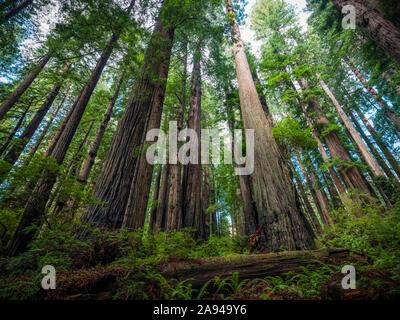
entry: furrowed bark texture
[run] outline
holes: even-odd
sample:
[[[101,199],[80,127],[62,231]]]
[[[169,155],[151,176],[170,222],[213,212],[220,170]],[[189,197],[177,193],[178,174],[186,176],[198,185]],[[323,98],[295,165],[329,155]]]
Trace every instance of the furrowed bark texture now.
[[[120,122],[102,171],[95,188],[95,198],[107,204],[88,207],[82,221],[95,223],[102,227],[114,229],[122,226],[125,211],[130,194],[131,186],[135,171],[135,167],[138,163],[145,136],[147,123],[152,109],[159,109],[163,104],[174,32],[174,27],[166,27],[160,19],[156,24],[141,70],[141,77],[137,79],[134,86],[123,117]],[[128,213],[125,224],[128,227],[143,227],[146,215],[136,216]],[[142,187],[135,192],[140,193],[151,186],[145,185],[145,180],[141,179]],[[148,197],[148,189],[143,196]]]
[[[377,9],[370,8],[364,0],[332,0],[332,3],[341,11],[344,6],[351,5],[356,9],[356,25],[367,35],[390,56],[400,63],[400,30],[391,22],[383,17]]]
[[[262,228],[261,246],[270,251],[291,250],[301,250],[313,248],[314,244],[312,236],[312,229],[301,212],[300,204],[296,198],[296,192],[287,166],[274,139],[256,90],[250,70],[231,0],[225,0],[228,16],[230,20],[239,90],[241,109],[245,129],[254,129],[255,138],[254,155],[254,172],[251,178],[252,182],[252,195],[257,209],[259,228]]]

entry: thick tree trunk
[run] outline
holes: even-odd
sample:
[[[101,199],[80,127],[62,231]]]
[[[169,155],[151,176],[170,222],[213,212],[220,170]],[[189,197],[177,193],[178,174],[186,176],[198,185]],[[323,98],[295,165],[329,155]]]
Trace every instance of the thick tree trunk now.
[[[356,166],[345,167],[343,166],[339,168],[340,174],[348,188],[358,189],[362,193],[373,196],[374,194],[368,183],[361,174]],[[348,152],[339,138],[336,130],[333,130],[325,135],[324,140],[333,158],[337,158],[343,161],[350,163],[353,161]],[[331,125],[330,122],[323,111],[321,106],[314,97],[310,97],[307,101],[311,112],[316,113],[316,124],[321,128]],[[307,81],[303,78],[300,79],[301,87],[305,90],[310,90]]]
[[[175,27],[165,27],[160,19],[156,24],[141,70],[141,75],[136,81],[124,114],[119,124],[101,174],[97,182],[95,190],[95,197],[100,201],[108,204],[94,205],[88,208],[83,218],[83,222],[92,222],[104,227],[114,229],[122,226],[126,209],[137,164],[141,155],[146,133],[146,126],[152,110],[162,109],[169,67],[170,57]],[[128,211],[124,224],[128,227],[144,227],[145,213],[140,216],[135,216]],[[131,192],[139,194],[143,192],[143,197],[148,197],[150,185],[147,180],[140,179],[141,187]],[[81,234],[81,239],[87,235],[84,230]],[[132,206],[137,205],[132,202]]]
[[[367,35],[390,56],[400,63],[400,30],[391,22],[382,16],[377,9],[370,8],[364,0],[332,0],[333,4],[341,11],[345,5],[352,5],[356,11],[356,25]]]
[[[356,76],[364,86],[368,92],[371,96],[386,113],[387,115],[387,119],[389,123],[394,125],[397,131],[400,132],[400,119],[393,109],[391,109],[383,99],[379,97],[378,92],[371,86],[369,84],[367,80],[363,75],[361,71],[358,70],[348,57],[343,57],[344,60]]]
[[[162,167],[160,164],[157,173],[154,187],[152,205],[150,213],[149,224],[149,231],[155,231],[156,218],[158,205],[158,201],[160,192],[160,184],[162,173]]]
[[[6,161],[12,165],[18,160],[21,154],[37,130],[48,111],[51,107],[54,101],[58,95],[63,81],[59,81],[58,83],[54,85],[51,91],[44,102],[40,107],[21,135],[19,137],[19,141],[13,145],[7,154],[4,159]],[[61,76],[67,72],[70,67],[70,63],[68,63],[62,72]]]
[[[239,90],[240,101],[245,129],[254,129],[255,138],[254,153],[254,172],[252,176],[252,195],[257,209],[260,234],[259,247],[269,251],[294,250],[302,250],[314,247],[312,229],[301,212],[294,185],[288,168],[273,137],[271,129],[261,104],[250,70],[231,0],[225,0],[228,16],[230,21]]]
[[[108,105],[102,121],[99,127],[94,140],[91,146],[91,148],[78,177],[78,181],[85,185],[87,183],[99,149],[106,130],[112,114],[116,101],[118,98],[123,81],[124,77],[124,72],[118,81],[113,95]]]
[[[176,230],[180,230],[183,224],[182,217],[182,186],[181,182],[182,174],[182,168],[181,164],[178,159],[178,149],[177,153],[173,155],[172,163],[175,163],[170,165],[170,173],[171,179],[168,203],[167,223],[166,230],[169,231]],[[180,103],[178,111],[177,128],[179,133],[183,128],[184,117],[186,106],[187,77],[188,57],[188,50],[187,43],[185,47],[183,68],[182,87],[182,93],[180,99]]]
[[[8,252],[11,257],[25,251],[28,244],[33,238],[36,232],[32,230],[29,232],[25,232],[26,228],[35,224],[39,224],[45,210],[46,204],[49,198],[52,189],[57,179],[57,173],[46,168],[42,173],[40,178],[32,194],[27,203],[11,245]],[[83,89],[79,97],[74,104],[72,112],[69,119],[61,133],[58,140],[53,149],[50,156],[56,160],[57,164],[61,165],[76,131],[91,96],[100,78],[102,72],[113,50],[113,48],[119,37],[119,34],[114,34],[109,40],[90,77]]]
[[[175,279],[180,282],[186,280],[196,289],[200,289],[209,281],[213,279],[217,276],[223,279],[230,276],[235,272],[239,272],[239,280],[248,279],[262,279],[268,276],[280,276],[291,271],[299,274],[303,271],[302,267],[310,268],[315,270],[326,264],[335,264],[364,258],[359,255],[351,258],[353,254],[345,249],[324,249],[314,251],[301,251],[285,253],[280,253],[249,255],[240,255],[234,258],[230,257],[216,257],[191,260],[183,263],[175,264],[173,268],[169,268],[163,271],[163,276],[168,279]],[[212,281],[207,287],[207,291],[211,291],[213,286]]]
[[[182,209],[183,217],[183,227],[193,229],[193,236],[198,239],[205,239],[205,233],[204,218],[201,200],[202,186],[200,182],[202,181],[202,171],[200,162],[201,150],[199,142],[197,152],[198,158],[196,163],[189,163],[184,169],[184,183],[182,187],[184,191],[183,198],[183,205]],[[200,42],[194,54],[193,67],[191,83],[191,92],[187,128],[195,131],[199,140],[201,131],[200,123],[201,115],[202,91],[201,66],[201,56],[202,52]]]
[[[48,62],[50,60],[50,56],[47,54],[42,57],[39,63],[34,68],[19,85],[3,102],[0,107],[0,121],[4,118],[7,113],[15,104],[25,92],[29,87],[38,75]]]
[[[323,89],[332,101],[332,102],[340,117],[344,123],[351,136],[355,142],[366,163],[370,166],[372,172],[375,177],[384,176],[384,174],[377,162],[373,156],[370,152],[362,139],[341,106],[329,88],[323,80],[320,80],[320,83]]]
[[[8,11],[0,18],[0,24],[5,22],[9,20],[11,18],[15,16],[24,9],[28,7],[31,3],[32,5],[33,0],[23,0]]]

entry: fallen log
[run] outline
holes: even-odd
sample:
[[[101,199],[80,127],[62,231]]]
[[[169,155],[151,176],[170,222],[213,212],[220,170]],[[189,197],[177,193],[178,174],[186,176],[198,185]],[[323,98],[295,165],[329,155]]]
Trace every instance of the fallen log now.
[[[247,279],[264,278],[267,276],[277,276],[282,275],[290,271],[301,273],[303,267],[309,267],[312,271],[325,264],[333,264],[337,265],[344,262],[357,261],[365,258],[346,249],[334,249],[333,248],[310,251],[300,251],[250,255],[237,255],[222,257],[212,257],[199,259],[176,263],[167,263],[163,272],[163,276],[167,279],[176,279],[178,282],[186,280],[191,283],[193,288],[199,289],[210,280],[217,276],[221,278],[230,277],[233,273],[238,272],[240,280]]]

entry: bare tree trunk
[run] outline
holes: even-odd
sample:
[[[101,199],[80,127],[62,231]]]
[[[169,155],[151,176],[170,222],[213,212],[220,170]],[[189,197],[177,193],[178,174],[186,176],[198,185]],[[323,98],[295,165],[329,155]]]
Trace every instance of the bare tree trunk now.
[[[377,9],[370,8],[364,0],[332,0],[333,4],[341,11],[345,5],[352,5],[356,10],[356,25],[367,35],[390,56],[400,63],[400,30],[391,22],[382,16]]]
[[[254,129],[255,138],[254,153],[254,172],[252,176],[252,195],[257,209],[260,232],[259,245],[260,250],[276,251],[287,250],[302,250],[314,247],[312,229],[301,212],[294,185],[288,168],[273,137],[271,129],[264,112],[251,74],[240,32],[231,0],[225,0],[229,21],[230,21],[240,98],[243,120],[245,129]]]
[[[31,4],[32,4],[33,0],[23,0],[8,11],[6,12],[0,20],[0,24],[1,24],[7,21],[11,18],[15,16],[20,12]]]
[[[360,136],[341,106],[329,88],[323,80],[320,80],[320,84],[327,95],[328,95],[336,109],[340,117],[344,123],[351,136],[355,142],[361,153],[365,161],[370,167],[374,176],[376,177],[380,176],[384,176],[384,174],[377,162],[369,151],[367,147]]]
[[[50,57],[47,53],[46,55],[42,57],[38,64],[34,68],[19,85],[3,102],[0,107],[0,121],[4,118],[7,113],[15,104],[25,92],[29,87],[50,59]]]
[[[208,240],[212,232],[211,229],[211,216],[209,210],[209,209],[211,205],[210,176],[210,168],[208,165],[204,165],[203,168],[203,173],[202,194],[202,206],[204,219],[205,231],[205,239]]]
[[[193,236],[198,239],[205,239],[205,229],[201,198],[202,189],[201,191],[202,171],[200,161],[201,150],[199,142],[197,151],[198,157],[197,164],[189,163],[184,170],[184,183],[182,187],[184,191],[183,198],[183,227],[193,229]],[[195,50],[191,83],[191,91],[189,113],[187,127],[195,131],[198,137],[200,137],[200,125],[201,113],[202,91],[201,66],[201,59],[202,51],[200,41]]]
[[[127,209],[127,205],[130,200],[131,188],[137,165],[141,155],[146,133],[146,126],[152,110],[162,109],[169,67],[170,57],[175,28],[171,26],[166,29],[160,18],[156,25],[145,56],[139,77],[136,81],[124,114],[119,124],[101,174],[97,182],[95,190],[95,197],[106,205],[94,205],[89,207],[83,217],[83,221],[95,223],[102,227],[115,229],[121,227],[123,223],[128,227],[143,227],[145,220],[145,210],[142,216],[135,216]],[[146,180],[140,179],[141,184],[140,189],[132,190],[133,193],[141,194],[148,199],[151,178],[150,174],[150,183]],[[80,237],[86,238],[86,231],[82,230]],[[137,205],[133,201],[132,206]],[[130,213],[125,215],[125,211]]]

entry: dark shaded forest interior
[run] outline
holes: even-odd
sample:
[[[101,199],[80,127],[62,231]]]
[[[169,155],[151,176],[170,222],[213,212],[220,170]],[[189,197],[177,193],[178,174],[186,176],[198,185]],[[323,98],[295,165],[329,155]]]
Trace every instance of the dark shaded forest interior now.
[[[400,3],[394,0],[0,0],[0,300],[363,300],[400,298]]]

